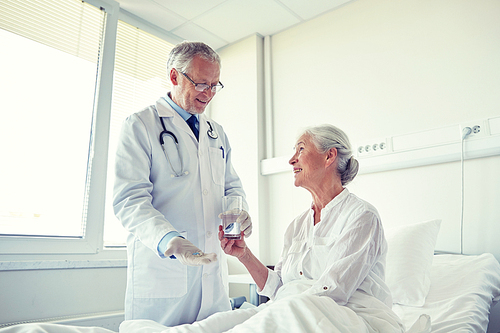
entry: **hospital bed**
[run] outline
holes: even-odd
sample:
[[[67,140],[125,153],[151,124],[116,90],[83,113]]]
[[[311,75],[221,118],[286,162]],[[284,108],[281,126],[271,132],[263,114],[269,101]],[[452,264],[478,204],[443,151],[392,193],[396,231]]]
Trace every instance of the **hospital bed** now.
[[[386,282],[391,290],[393,298],[393,309],[402,320],[407,328],[425,313],[430,320],[430,332],[440,333],[461,332],[487,332],[490,312],[492,307],[500,300],[500,264],[492,254],[486,253],[479,255],[468,255],[436,253],[435,247],[440,225],[439,219],[395,228],[386,228],[386,237],[389,247],[386,265]]]
[[[436,220],[392,229],[386,229],[386,236],[389,247],[387,262],[386,280],[393,295],[393,309],[402,320],[411,333],[418,332],[452,333],[465,332],[487,332],[489,315],[492,306],[500,300],[500,264],[492,254],[486,253],[479,255],[435,254],[435,245],[440,222]],[[40,324],[26,324],[0,329],[0,333],[48,332],[59,333],[114,333],[110,330],[96,327],[90,328],[38,323]],[[301,327],[287,327],[285,332],[309,332],[318,323],[310,320]],[[160,332],[167,327],[157,324],[152,328],[140,332]],[[262,320],[274,320],[276,315],[297,316],[293,313],[276,313]],[[123,332],[136,332],[141,323],[137,322],[137,326],[130,327]]]

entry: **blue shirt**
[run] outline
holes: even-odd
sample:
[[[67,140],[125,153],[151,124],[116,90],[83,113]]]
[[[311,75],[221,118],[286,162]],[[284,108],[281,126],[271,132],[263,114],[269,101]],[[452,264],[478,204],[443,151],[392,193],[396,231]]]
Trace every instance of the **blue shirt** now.
[[[169,95],[171,93],[168,93],[164,98],[169,105],[186,121],[193,115],[189,113],[187,111],[183,109],[179,106],[171,99]],[[199,122],[199,116],[198,114],[194,114],[198,121]],[[197,125],[198,130],[199,128],[199,124],[198,122]]]

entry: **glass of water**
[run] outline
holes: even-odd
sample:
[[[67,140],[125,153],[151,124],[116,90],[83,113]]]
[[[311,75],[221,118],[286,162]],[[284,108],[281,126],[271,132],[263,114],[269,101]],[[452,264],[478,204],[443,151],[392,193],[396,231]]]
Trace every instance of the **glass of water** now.
[[[240,223],[235,223],[242,210],[242,196],[224,196],[222,199],[222,222],[224,233],[224,237],[228,239],[232,239],[237,240],[241,239]]]

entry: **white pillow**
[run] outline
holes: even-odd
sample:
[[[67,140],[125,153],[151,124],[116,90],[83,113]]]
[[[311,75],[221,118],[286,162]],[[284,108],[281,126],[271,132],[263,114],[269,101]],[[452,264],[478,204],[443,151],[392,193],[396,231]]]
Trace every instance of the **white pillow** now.
[[[425,222],[392,228],[386,229],[385,234],[388,245],[388,251],[386,259],[386,282],[392,294],[393,302],[403,305],[414,306],[423,306],[430,287],[430,270],[432,263],[436,241],[440,226],[441,220],[433,220]]]

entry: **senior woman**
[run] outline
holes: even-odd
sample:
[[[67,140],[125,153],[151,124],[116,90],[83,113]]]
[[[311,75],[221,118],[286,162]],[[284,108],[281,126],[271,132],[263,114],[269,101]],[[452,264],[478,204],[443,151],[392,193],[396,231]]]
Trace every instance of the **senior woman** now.
[[[387,247],[379,214],[373,206],[351,193],[345,187],[357,174],[358,162],[353,158],[349,141],[344,132],[330,124],[306,129],[295,144],[295,152],[289,162],[293,168],[295,186],[303,187],[313,195],[311,207],[295,218],[286,230],[281,257],[274,270],[269,269],[257,259],[246,245],[245,240],[229,240],[223,237],[222,227],[219,227],[219,239],[225,253],[236,257],[248,270],[258,287],[259,294],[267,296],[272,300],[256,308],[217,313],[202,321],[169,329],[163,332],[363,332],[404,332],[404,328],[399,319],[391,310],[392,302],[390,292],[384,281],[384,270]]]

